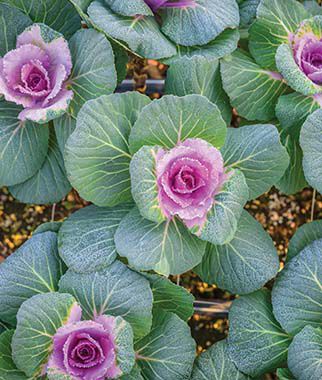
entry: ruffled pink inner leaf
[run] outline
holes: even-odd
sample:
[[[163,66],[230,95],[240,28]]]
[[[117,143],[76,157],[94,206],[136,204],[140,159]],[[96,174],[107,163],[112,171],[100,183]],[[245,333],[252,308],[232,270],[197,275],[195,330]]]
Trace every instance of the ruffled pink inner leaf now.
[[[50,42],[45,42],[41,36],[41,25],[35,24],[22,33],[17,39],[17,48],[8,52],[0,61],[0,91],[4,96],[6,100],[23,106],[25,109],[20,113],[19,117],[22,121],[27,119],[39,122],[45,122],[49,113],[52,115],[58,114],[66,110],[72,97],[72,93],[66,89],[66,82],[72,70],[72,63],[71,56],[68,45],[64,38],[59,36]]]
[[[122,374],[117,364],[117,351],[114,334],[115,322],[114,317],[102,316],[98,317],[95,321],[80,321],[81,314],[75,313],[75,317],[64,326],[58,329],[53,339],[53,352],[49,360],[47,367],[73,377],[80,380],[102,380],[108,378],[114,378]]]
[[[312,81],[317,84],[322,84],[322,40],[315,35],[311,32],[308,32],[299,36],[296,33],[293,37],[293,47],[294,57],[297,64],[304,74]]]
[[[164,7],[165,8],[179,8],[190,7],[194,7],[196,4],[194,0],[145,0],[146,4],[151,8],[153,12],[157,12],[160,8]]]
[[[200,139],[188,139],[169,151],[160,149],[157,155],[157,179],[159,203],[162,211],[167,218],[171,218],[178,215],[189,228],[196,226],[201,227],[205,222],[209,211],[212,207],[214,203],[214,197],[220,190],[226,177],[224,173],[224,163],[220,152],[215,148],[206,142]]]

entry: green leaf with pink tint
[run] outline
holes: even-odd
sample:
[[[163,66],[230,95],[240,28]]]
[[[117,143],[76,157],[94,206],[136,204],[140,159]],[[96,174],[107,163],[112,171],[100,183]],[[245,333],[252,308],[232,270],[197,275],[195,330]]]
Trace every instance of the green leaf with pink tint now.
[[[250,36],[249,41],[249,49],[258,64],[262,67],[269,70],[276,70],[275,56],[278,46],[289,41],[291,34],[295,32],[299,25],[304,19],[309,18],[309,14],[302,4],[295,0],[262,0],[257,10],[257,18],[251,27],[249,31]]]
[[[13,359],[18,368],[27,374],[28,377],[36,377],[40,376],[48,360],[52,345],[52,338],[58,329],[64,325],[74,315],[77,305],[75,299],[69,294],[50,293],[46,294],[40,294],[33,297],[23,303],[17,315],[17,327],[12,340]]]
[[[280,96],[288,92],[289,89],[279,73],[262,69],[247,53],[241,50],[236,50],[233,54],[224,58],[221,63],[221,70],[223,87],[230,99],[232,106],[236,108],[239,115],[249,120],[253,120],[268,121],[274,119],[275,115],[275,107]]]

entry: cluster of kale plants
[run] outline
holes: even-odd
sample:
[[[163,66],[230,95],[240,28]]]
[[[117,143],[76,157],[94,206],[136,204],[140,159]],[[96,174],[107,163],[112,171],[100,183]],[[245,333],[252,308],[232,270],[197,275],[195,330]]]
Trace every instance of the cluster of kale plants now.
[[[279,379],[318,380],[322,379],[322,225],[319,221],[303,226],[291,240],[286,267],[281,272],[278,253],[270,236],[245,208],[246,203],[269,191],[273,186],[290,195],[309,185],[322,192],[322,9],[316,1],[273,0],[0,0],[0,180],[20,202],[44,204],[59,202],[73,188],[91,205],[76,212],[63,222],[53,222],[40,226],[29,240],[0,266],[0,325],[4,331],[0,336],[0,378],[6,380],[46,379],[53,380],[101,380],[108,379],[141,380],[259,379],[266,373],[278,370]],[[229,337],[195,358],[196,347],[187,323],[193,312],[193,296],[167,279],[171,275],[179,275],[192,269],[204,281],[238,295],[231,308]],[[136,92],[115,93],[117,85],[124,79],[129,51],[144,58],[157,59],[169,65],[165,83],[165,95],[156,101]],[[234,108],[238,115],[239,128],[230,127]],[[274,287],[263,287],[275,278]]]

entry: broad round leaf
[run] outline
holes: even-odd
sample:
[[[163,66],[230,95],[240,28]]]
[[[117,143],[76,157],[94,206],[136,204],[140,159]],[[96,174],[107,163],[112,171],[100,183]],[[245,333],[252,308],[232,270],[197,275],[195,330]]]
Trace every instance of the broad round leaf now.
[[[215,284],[219,287],[226,289],[232,293],[243,294],[247,294],[259,289],[277,274],[279,267],[279,262],[278,255],[271,238],[258,222],[246,211],[243,211],[234,237],[229,243],[220,246],[216,245],[208,244],[206,252],[200,265],[194,269],[204,282]]]
[[[291,342],[291,338],[284,332],[274,317],[272,310],[270,292],[266,290],[261,290],[252,294],[240,298],[234,301],[229,314],[230,331],[228,339],[228,351],[231,358],[239,370],[254,377],[265,374],[285,365],[287,358],[288,347]]]
[[[40,376],[48,360],[52,344],[52,338],[58,329],[66,323],[73,312],[76,305],[75,299],[70,294],[49,293],[37,295],[24,302],[18,312],[17,317],[17,328],[14,334],[12,342],[13,359],[18,368],[26,373],[28,377],[36,378]]]
[[[34,235],[46,232],[53,232],[58,233],[58,232],[62,225],[62,222],[47,222],[40,225],[33,231],[33,235]]]
[[[131,200],[131,195],[129,165],[131,158],[128,145],[128,139],[131,128],[142,108],[150,102],[149,97],[134,93],[115,94],[98,98],[87,102],[79,113],[77,120],[77,127],[68,140],[66,145],[65,156],[65,164],[70,181],[83,198],[101,207],[112,206],[125,201]]]
[[[58,289],[58,282],[63,272],[63,265],[58,256],[57,247],[57,235],[52,232],[46,232],[41,234],[37,234],[31,238],[25,243],[14,253],[5,260],[0,266],[0,317],[3,321],[13,325],[16,323],[16,315],[19,308],[25,300],[39,293],[54,292]]]
[[[25,203],[42,204],[52,204],[60,201],[71,191],[71,186],[67,178],[63,157],[57,142],[54,130],[50,130],[50,135],[47,155],[40,169],[30,178],[25,182],[9,187],[9,190],[13,196],[21,202]]]
[[[199,240],[196,236],[192,235],[182,223],[175,219],[157,224],[142,217],[136,206],[121,222],[115,235],[115,242],[118,253],[122,256],[127,258],[131,266],[138,270],[154,270],[159,273],[164,275],[184,273],[200,263],[204,254],[206,246],[206,242]]]
[[[251,25],[256,18],[257,9],[259,4],[261,0],[242,0],[239,5],[240,15],[240,27],[246,29]]]
[[[18,370],[12,358],[12,352],[11,347],[12,337],[14,333],[14,330],[8,330],[0,335],[0,380],[27,380],[27,376],[22,372]]]
[[[125,375],[120,378],[120,380],[144,380],[141,374],[141,370],[140,369],[136,364],[130,374]]]
[[[230,124],[232,113],[230,104],[227,96],[222,87],[222,82],[220,72],[219,60],[203,57],[198,55],[190,58],[186,57],[179,59],[172,64],[167,72],[167,76],[165,84],[165,93],[179,96],[183,96],[191,94],[199,94],[205,96],[213,103],[217,105],[226,123]]]
[[[124,0],[105,0],[105,2],[113,11],[122,15],[128,16],[145,15],[153,15],[153,13],[151,9],[144,1],[145,0],[130,0],[132,1]]]
[[[161,209],[159,202],[159,193],[156,175],[156,158],[160,147],[143,146],[139,151],[135,153],[130,163],[131,189],[133,198],[142,216],[147,219],[159,223],[164,222],[166,218]]]
[[[213,40],[206,45],[188,47],[177,45],[177,54],[169,58],[163,59],[161,61],[169,65],[175,63],[178,59],[186,57],[187,58],[197,56],[201,56],[208,59],[218,59],[223,57],[228,54],[232,53],[237,48],[239,39],[240,37],[238,29],[227,29]]]
[[[321,15],[322,13],[322,7],[315,1],[317,0],[305,0],[303,4],[308,11],[313,15]]]
[[[250,380],[249,376],[245,375],[239,371],[231,360],[228,355],[227,349],[227,345],[226,341],[220,341],[209,348],[198,357],[195,361],[192,374],[191,380],[211,379],[222,380],[232,379],[237,380]]]
[[[117,228],[120,222],[127,213],[132,209],[133,205],[127,204],[123,204],[112,208],[99,208],[93,205],[84,208],[71,215],[63,224],[59,233],[59,254],[69,268],[78,273],[86,273],[96,271],[107,267],[114,262],[117,256],[114,240],[114,236]]]
[[[47,25],[53,29],[62,33],[66,38],[70,38],[81,26],[81,20],[75,9],[68,0],[1,0],[1,2],[15,7],[29,16],[34,23],[40,22]]]
[[[206,97],[199,95],[188,95],[184,97],[178,97],[170,95],[166,95],[159,100],[154,101],[147,106],[139,116],[131,131],[130,138],[130,151],[133,153],[137,152],[141,147],[145,145],[149,146],[158,145],[169,149],[175,146],[178,142],[183,141],[188,138],[198,137],[207,141],[214,146],[219,148],[223,145],[226,135],[226,126],[224,121],[217,106],[210,102]]]
[[[288,88],[283,79],[278,73],[263,70],[258,64],[256,64],[250,56],[241,50],[237,50],[230,56],[225,57],[221,62],[221,71],[224,89],[228,95],[232,104],[237,110],[239,115],[249,120],[269,121],[275,117],[275,109],[278,98],[286,92]]]
[[[292,136],[282,132],[281,135],[281,139],[283,144],[287,150],[290,159],[290,163],[283,176],[275,185],[282,193],[287,194],[295,194],[303,189],[308,186],[306,179],[305,179],[302,162],[303,158],[303,153],[298,140],[299,139]]]
[[[97,98],[102,95],[107,95],[113,93],[117,84],[117,76],[114,61],[114,55],[111,45],[104,35],[92,29],[86,30],[84,29],[77,32],[69,41],[69,45],[73,61],[73,69],[70,78],[70,87],[74,94],[73,100],[71,102],[69,111],[75,118],[83,104],[88,100]]]
[[[3,56],[9,51],[16,48],[16,40],[17,36],[23,32],[26,28],[32,24],[31,20],[28,16],[21,12],[17,9],[10,6],[4,4],[0,4],[0,56]]]
[[[149,280],[151,287],[153,295],[153,307],[156,313],[161,309],[167,312],[171,312],[177,314],[182,320],[186,321],[193,315],[194,311],[193,303],[194,299],[193,295],[188,292],[184,287],[176,285],[171,281],[165,277],[154,274],[145,274],[145,277]]]
[[[288,364],[290,369],[297,379],[306,380],[317,380],[322,378],[322,368],[321,364],[322,360],[322,329],[315,329],[310,326],[306,326],[300,333],[296,335],[289,349],[288,360]]]
[[[288,43],[290,35],[296,31],[301,21],[309,17],[309,13],[305,9],[302,4],[295,0],[262,0],[257,10],[257,20],[254,22],[249,31],[250,35],[249,48],[251,53],[261,67],[276,70],[275,59],[276,50],[281,43]]]
[[[221,0],[195,0],[195,6],[183,8],[166,8],[161,12],[162,22],[162,30],[164,34],[168,36],[171,40],[180,45],[186,46],[205,45],[215,38],[227,28],[238,28],[240,19],[239,16],[239,9],[235,0],[226,0],[223,8]]]
[[[287,262],[293,258],[299,254],[303,249],[309,245],[314,241],[322,238],[322,220],[317,220],[310,223],[307,223],[298,228],[295,233],[291,239],[289,243],[287,257]]]
[[[22,123],[17,117],[22,108],[6,101],[0,101],[0,185],[14,185],[25,181],[34,175],[41,167],[46,157],[48,148],[49,132],[48,126],[40,125],[30,122]]]
[[[322,157],[321,153],[322,149],[322,110],[320,109],[309,116],[303,126],[301,131],[300,142],[304,155],[303,159],[303,163],[304,173],[307,180],[310,185],[322,193]]]
[[[315,327],[322,327],[322,239],[315,241],[290,261],[283,271],[279,275],[273,287],[272,298],[274,315],[284,329],[291,335],[295,335],[307,325],[309,324]]]
[[[249,190],[244,176],[242,172],[238,170],[233,170],[227,173],[228,177],[221,190],[216,195],[214,205],[207,215],[207,219],[201,231],[200,236],[197,232],[197,235],[203,240],[211,243],[220,245],[225,244],[232,240],[236,232],[238,223],[243,211],[243,209],[249,197]]]
[[[115,338],[115,342],[117,349],[117,359],[118,365],[121,371],[126,374],[130,373],[135,363],[135,354],[133,346],[133,342],[134,338],[133,335],[133,331],[130,324],[125,321],[122,317],[116,315],[115,320],[115,326],[114,330]]]
[[[180,319],[177,315],[170,313],[163,313],[160,311],[154,321],[151,332],[145,337],[137,342],[135,346],[136,355],[138,364],[141,369],[144,379],[155,380],[174,380],[184,380],[189,379],[192,370],[192,366],[195,355],[195,343],[191,336],[190,329],[187,324]]]
[[[153,16],[138,17],[128,16],[124,16],[113,12],[108,6],[105,0],[98,0],[93,2],[92,2],[88,8],[88,14],[92,23],[98,28],[106,33],[110,37],[120,41],[140,56],[153,59],[158,59],[170,57],[176,54],[176,48],[174,44],[163,35],[157,22]]]
[[[285,148],[281,145],[279,133],[274,125],[248,125],[237,129],[232,128],[228,128],[228,133],[226,141],[222,151],[226,167],[237,168],[242,171],[246,179],[249,190],[250,199],[254,199],[266,192],[275,184],[280,180],[289,164],[289,157]]]
[[[307,117],[316,110],[321,108],[322,103],[319,100],[320,95],[307,96],[297,93],[292,93],[290,94],[281,96],[278,101],[276,108],[276,115],[279,120],[281,126],[285,132],[289,134],[298,140],[301,128]]]
[[[76,119],[71,116],[70,114],[66,113],[62,116],[62,117],[54,119],[53,122],[56,136],[59,147],[62,153],[64,154],[65,146],[67,141],[69,137],[74,131],[76,127]]]
[[[102,271],[88,274],[79,274],[69,270],[66,273],[61,279],[60,284],[60,292],[72,293],[77,300],[82,305],[84,319],[90,319],[98,315],[105,314],[116,316],[121,316],[132,325],[136,337],[140,337],[145,335],[150,331],[152,320],[152,294],[149,281],[137,273],[132,271],[125,265],[116,260],[112,265]]]
[[[322,92],[322,86],[316,84],[309,79],[301,70],[298,65],[295,61],[294,57],[294,53],[291,47],[287,44],[283,44],[278,47],[276,55],[276,64],[279,71],[290,87],[294,90],[305,95],[312,95],[317,94]]]

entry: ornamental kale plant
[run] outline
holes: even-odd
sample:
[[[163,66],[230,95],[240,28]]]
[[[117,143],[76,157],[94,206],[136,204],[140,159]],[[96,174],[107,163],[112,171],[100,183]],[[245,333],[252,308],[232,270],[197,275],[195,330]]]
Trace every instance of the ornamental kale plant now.
[[[75,126],[77,114],[85,101],[115,91],[117,77],[114,62],[114,55],[111,45],[104,35],[92,29],[81,29],[81,19],[72,5],[66,0],[49,0],[37,2],[32,1],[20,2],[9,0],[0,3],[0,25],[2,32],[0,38],[0,92],[3,96],[0,101],[0,184],[5,185],[18,200],[28,203],[53,203],[59,201],[70,191],[71,187],[66,175],[62,154],[66,140]]]
[[[118,254],[127,260],[131,267],[141,271],[153,271],[165,275],[182,273],[194,268],[204,281],[213,283],[234,293],[248,293],[260,288],[277,273],[279,266],[277,252],[270,238],[260,225],[243,208],[248,199],[253,199],[265,192],[282,176],[288,164],[288,156],[280,141],[277,129],[272,125],[245,126],[239,129],[227,128],[217,106],[201,95],[191,95],[180,97],[169,95],[152,102],[146,97],[137,93],[126,93],[106,96],[87,102],[78,115],[77,126],[66,144],[65,157],[67,171],[71,182],[83,198],[100,207],[91,206],[76,213],[64,223],[59,233],[61,254],[68,266],[79,272],[86,272],[108,266]],[[108,243],[99,244],[101,231],[109,226]]]
[[[53,31],[41,24],[35,24],[17,37],[17,42],[16,49],[10,51],[1,59],[0,80],[0,91],[6,100],[22,106],[24,108],[17,117],[22,121],[29,120],[39,123],[44,123],[66,112],[69,103],[74,93],[66,88],[66,81],[70,75],[72,67],[71,56],[67,41],[59,35],[49,38]]]
[[[168,58],[167,62],[171,62],[180,56],[197,54],[219,58],[235,49],[239,38],[238,27],[240,19],[238,5],[235,0],[226,0],[223,8],[221,0],[137,0],[125,1],[103,0],[71,0],[80,14],[87,23],[104,32],[108,37],[116,41],[124,47],[143,57],[158,59],[164,59]]]
[[[291,163],[285,175],[277,185],[283,192],[294,193],[306,187],[308,182],[316,188],[316,181],[312,180],[311,172],[303,172],[302,161],[303,155],[299,140],[300,130],[308,115],[321,107],[321,46],[321,38],[320,27],[322,20],[322,8],[314,1],[306,1],[302,4],[295,0],[262,0],[258,3],[245,0],[240,5],[240,9],[243,14],[243,28],[247,29],[249,24],[249,39],[242,44],[243,48],[236,51],[222,61],[221,70],[224,89],[230,97],[231,103],[237,110],[240,115],[248,120],[257,120],[266,121],[278,118],[282,141],[286,147],[291,158]],[[251,23],[255,15],[255,21]]]
[[[74,246],[81,233],[89,236],[89,241],[83,238],[76,250],[90,249],[92,235],[83,213],[84,219],[72,217],[64,223],[48,223],[40,226],[29,240],[0,265],[0,313],[1,325],[5,328],[0,333],[0,377],[5,380],[50,379],[91,380],[120,379],[125,380],[162,379],[169,380],[190,378],[196,380],[204,377],[225,380],[230,377],[240,380],[249,380],[253,378],[239,371],[230,357],[226,340],[216,344],[195,358],[195,345],[186,322],[193,314],[193,298],[185,289],[174,284],[164,277],[154,274],[138,274],[117,259],[105,269],[81,274],[66,266],[61,259],[57,236],[63,229],[75,227],[75,240],[70,240],[70,246]],[[109,228],[104,228],[100,239],[95,240],[103,251]],[[89,207],[97,217],[95,229],[102,216],[94,205]]]
[[[98,380],[109,379],[159,379],[172,380],[174,373],[177,380],[190,378],[195,356],[195,342],[191,337],[190,330],[186,323],[193,313],[193,297],[184,289],[174,284],[167,279],[157,275],[143,275],[133,271],[117,259],[105,270],[82,274],[66,268],[58,253],[57,232],[61,225],[56,223],[41,226],[28,241],[6,260],[0,267],[0,318],[6,325],[5,331],[0,336],[0,378],[7,380],[42,379]]]
[[[321,365],[322,355],[321,345],[322,337],[322,315],[321,311],[322,297],[321,285],[322,281],[322,224],[320,220],[300,227],[290,242],[289,256],[285,267],[278,276],[274,284],[272,292],[264,289],[242,297],[234,302],[229,314],[230,328],[228,340],[228,354],[239,370],[252,376],[258,376],[281,367],[278,372],[281,379],[316,380],[320,379],[322,375]],[[289,369],[282,369],[287,365]]]

